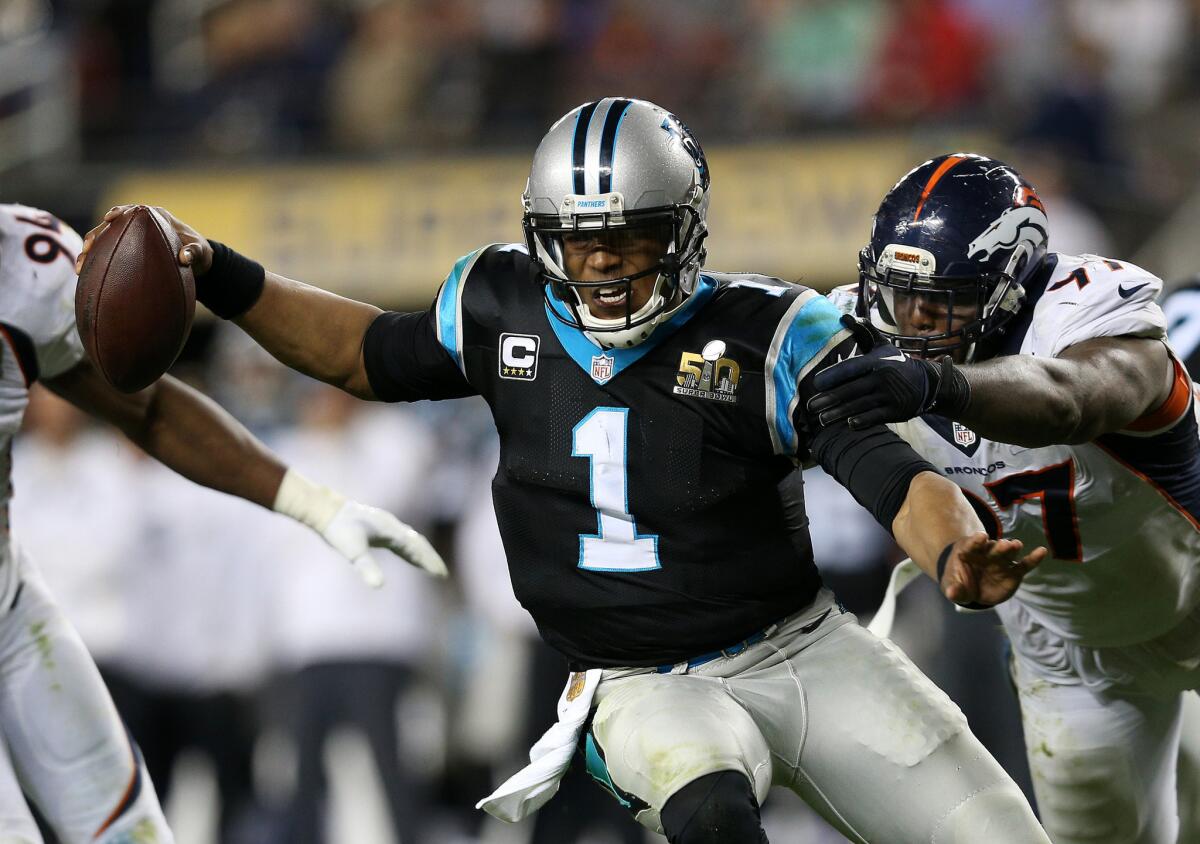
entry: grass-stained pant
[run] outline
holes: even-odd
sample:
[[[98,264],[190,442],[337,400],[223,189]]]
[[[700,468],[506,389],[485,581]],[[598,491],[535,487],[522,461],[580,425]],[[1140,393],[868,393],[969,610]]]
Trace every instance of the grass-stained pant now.
[[[1194,689],[1200,686],[1200,610],[1195,612],[1162,638],[1129,647],[1095,649],[1069,643],[1038,623],[1017,599],[997,607],[1013,645],[1012,673],[1020,698],[1028,758],[1041,818],[1054,844],[1178,844],[1200,841],[1195,769],[1200,755],[1200,719]],[[1187,789],[1180,791],[1177,770],[1183,767]]]
[[[144,765],[119,718],[95,665],[79,637],[51,597],[31,562],[18,551],[0,564],[7,581],[8,600],[0,610],[0,780],[0,844],[36,844],[41,841],[21,794],[24,789],[64,844],[170,844],[173,840]]]
[[[853,842],[907,844],[1049,844],[1021,791],[968,729],[962,712],[891,643],[877,638],[836,606],[831,593],[823,591],[811,606],[785,620],[764,639],[732,657],[722,657],[692,668],[677,665],[672,674],[648,669],[606,670],[597,691],[592,727],[586,739],[589,770],[648,827],[661,832],[659,813],[669,797],[692,780],[714,771],[735,770],[749,778],[761,803],[772,783],[792,789]]]

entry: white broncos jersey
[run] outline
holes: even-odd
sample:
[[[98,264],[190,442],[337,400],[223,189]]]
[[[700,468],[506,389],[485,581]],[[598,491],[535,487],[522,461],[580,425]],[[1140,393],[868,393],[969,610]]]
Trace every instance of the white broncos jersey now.
[[[1070,641],[1093,647],[1121,646],[1149,641],[1175,626],[1200,600],[1200,445],[1189,376],[1179,363],[1169,399],[1124,430],[1104,435],[1087,444],[1029,448],[987,441],[960,424],[932,414],[891,427],[967,495],[991,534],[1021,540],[1028,549],[1045,544],[1051,556],[1026,578],[1015,597],[1045,627]],[[1002,353],[1050,357],[1092,337],[1130,336],[1165,339],[1165,320],[1156,300],[1162,281],[1136,266],[1091,255],[1049,255],[1052,269],[1030,285],[1028,304],[1015,319]],[[840,289],[835,297],[844,308],[846,293]]]
[[[28,399],[29,386],[40,378],[51,378],[70,369],[85,356],[74,322],[74,297],[76,285],[74,262],[81,248],[81,238],[70,227],[45,212],[19,205],[0,204],[0,532],[0,563],[7,571],[0,575],[0,600],[6,598],[12,582],[9,541],[9,501],[12,494],[11,463],[11,441],[20,427]],[[8,605],[0,602],[0,611]]]

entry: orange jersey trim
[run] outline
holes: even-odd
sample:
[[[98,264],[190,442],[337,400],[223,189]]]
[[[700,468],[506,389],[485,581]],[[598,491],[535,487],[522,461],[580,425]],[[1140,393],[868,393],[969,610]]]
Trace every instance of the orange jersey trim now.
[[[1137,419],[1125,427],[1125,431],[1148,432],[1164,428],[1177,421],[1187,410],[1192,399],[1192,386],[1189,376],[1180,363],[1173,359],[1175,378],[1169,395],[1159,407]]]
[[[1092,442],[1113,460],[1146,483],[1164,499],[1169,505],[1183,516],[1196,530],[1200,532],[1200,522],[1184,507],[1165,489],[1145,474],[1121,458],[1110,448],[1098,442]]]
[[[139,783],[140,773],[138,758],[131,745],[131,760],[134,767],[128,783],[121,798],[111,813],[94,834],[93,838],[97,839],[129,808],[133,801]]]
[[[27,388],[32,385],[32,380],[29,373],[26,369],[21,357],[17,352],[16,346],[10,333],[4,325],[0,324],[0,334],[4,339],[12,352]]]
[[[963,156],[954,155],[949,157],[943,161],[930,177],[921,195],[914,212],[913,221],[917,220],[927,199],[930,195],[936,185],[947,172],[959,163],[964,160]]]

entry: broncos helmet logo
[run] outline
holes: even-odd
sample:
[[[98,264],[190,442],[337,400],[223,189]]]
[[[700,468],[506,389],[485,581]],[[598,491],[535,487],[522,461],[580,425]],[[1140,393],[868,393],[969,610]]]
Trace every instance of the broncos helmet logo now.
[[[973,259],[979,257],[984,261],[989,260],[997,251],[1013,249],[1024,241],[1030,254],[1047,240],[1048,223],[1045,213],[1039,208],[1032,205],[1008,208],[983,232],[968,245],[968,257]]]

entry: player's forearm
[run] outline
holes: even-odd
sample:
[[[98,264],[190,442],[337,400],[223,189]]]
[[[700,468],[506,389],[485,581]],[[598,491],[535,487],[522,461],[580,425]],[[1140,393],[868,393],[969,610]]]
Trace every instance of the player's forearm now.
[[[1163,343],[1149,338],[1116,337],[1092,339],[1065,349],[1057,358],[1010,355],[960,369],[970,385],[971,399],[966,409],[954,417],[985,438],[1031,447],[1088,442],[1105,433],[1120,430],[1170,397],[1175,382],[1175,368]]]
[[[947,546],[965,536],[983,532],[984,528],[979,519],[956,485],[934,472],[926,471],[915,475],[910,483],[908,493],[892,524],[893,534],[898,543],[919,567],[937,582],[937,558]]]
[[[305,374],[365,398],[373,398],[363,370],[361,354],[362,341],[367,329],[381,311],[374,306],[342,297],[267,271],[261,296],[251,308],[235,319],[236,323],[282,363]]]
[[[212,400],[170,376],[165,376],[145,392],[144,412],[113,420],[128,437],[150,455],[181,475],[201,485],[245,499],[271,509],[286,468],[254,435]]]
[[[983,438],[1029,447],[1086,442],[1101,432],[1093,431],[1095,420],[1085,415],[1083,399],[1071,374],[1069,363],[1056,359],[1021,355],[1005,357],[959,368],[970,385],[970,403],[954,418]]]

